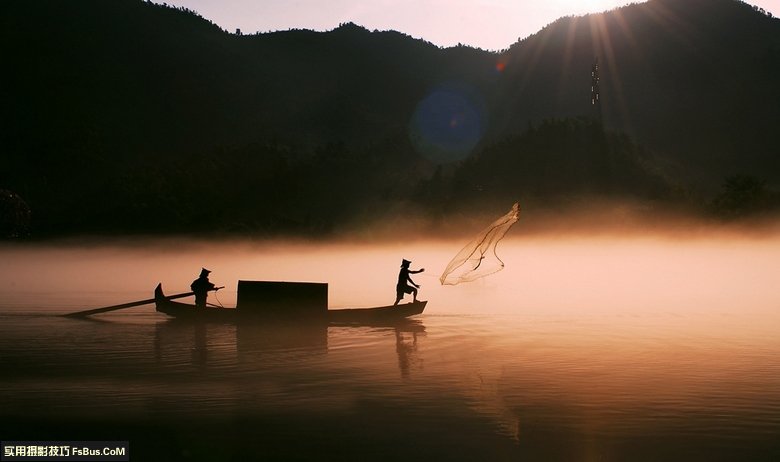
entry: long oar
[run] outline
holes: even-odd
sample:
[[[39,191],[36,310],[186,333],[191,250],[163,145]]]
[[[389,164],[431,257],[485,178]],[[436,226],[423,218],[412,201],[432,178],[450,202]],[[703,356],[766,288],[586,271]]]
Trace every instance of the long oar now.
[[[149,299],[132,302],[87,310],[66,314],[65,317],[82,317],[116,310],[138,306],[154,303],[156,298]],[[167,296],[164,297],[167,299],[176,299],[194,295],[194,292],[187,292],[189,293],[184,293]],[[219,287],[211,290],[215,291],[224,287]]]

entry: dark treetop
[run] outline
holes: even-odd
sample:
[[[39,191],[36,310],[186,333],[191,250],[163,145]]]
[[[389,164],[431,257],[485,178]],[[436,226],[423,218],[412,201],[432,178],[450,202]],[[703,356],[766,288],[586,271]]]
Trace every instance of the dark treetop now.
[[[0,187],[14,196],[1,225],[6,235],[57,235],[75,233],[196,232],[209,231],[326,234],[343,226],[359,226],[397,212],[439,217],[495,202],[500,209],[520,198],[538,206],[590,196],[676,202],[693,197],[733,204],[715,197],[730,192],[728,179],[740,174],[759,186],[760,209],[776,206],[780,173],[775,132],[780,113],[780,21],[735,0],[653,0],[599,15],[562,18],[498,54],[462,46],[444,49],[396,32],[372,32],[350,23],[326,33],[298,30],[255,35],[232,35],[192,12],[133,0],[78,0],[70,1],[4,1],[0,29],[2,119]],[[591,68],[597,57],[600,67],[600,104],[591,105]]]

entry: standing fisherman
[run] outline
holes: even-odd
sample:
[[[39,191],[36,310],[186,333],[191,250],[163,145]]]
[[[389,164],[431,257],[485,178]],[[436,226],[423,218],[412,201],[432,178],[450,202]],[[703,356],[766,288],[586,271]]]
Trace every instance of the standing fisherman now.
[[[202,268],[200,275],[197,279],[192,282],[191,289],[195,295],[195,303],[197,308],[206,308],[207,298],[208,291],[215,289],[215,285],[209,281],[208,276],[211,271],[204,268]]]
[[[413,302],[416,302],[419,285],[412,280],[409,275],[423,272],[424,268],[417,270],[410,270],[409,268],[411,261],[403,259],[397,282],[396,291],[396,299],[394,305],[397,305],[404,296],[405,293],[409,293],[413,294]],[[406,283],[411,283],[411,286]]]

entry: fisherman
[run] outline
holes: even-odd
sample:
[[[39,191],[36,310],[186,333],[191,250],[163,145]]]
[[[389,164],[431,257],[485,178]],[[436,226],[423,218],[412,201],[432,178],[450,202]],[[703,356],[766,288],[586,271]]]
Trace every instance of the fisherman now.
[[[211,271],[204,268],[202,268],[200,275],[197,279],[192,282],[191,288],[195,295],[195,303],[197,308],[206,308],[208,292],[215,289],[215,285],[209,281],[208,276]]]
[[[397,305],[404,296],[404,294],[413,294],[413,301],[416,302],[419,285],[412,280],[409,275],[423,272],[424,268],[417,270],[410,270],[409,267],[412,262],[403,258],[396,288],[396,299],[394,305]],[[411,283],[411,286],[406,283]]]

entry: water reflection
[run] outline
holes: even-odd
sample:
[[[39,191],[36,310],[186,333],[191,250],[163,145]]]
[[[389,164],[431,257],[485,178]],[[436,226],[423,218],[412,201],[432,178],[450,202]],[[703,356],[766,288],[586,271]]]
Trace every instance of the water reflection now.
[[[246,372],[276,364],[294,365],[305,359],[311,362],[316,356],[328,354],[328,334],[338,337],[370,341],[372,336],[380,337],[389,332],[394,334],[398,368],[402,377],[408,378],[414,367],[422,363],[418,349],[418,335],[425,335],[425,326],[421,320],[406,319],[379,323],[362,323],[330,325],[323,323],[275,323],[251,322],[238,324],[228,323],[209,323],[172,320],[155,323],[153,346],[155,364],[160,367],[179,367],[185,364],[196,367],[203,372],[208,372],[210,367],[219,370],[229,367],[234,367]],[[92,320],[101,323],[108,321]]]
[[[425,328],[422,322],[414,320],[402,323],[394,327],[394,331],[396,340],[396,352],[398,356],[398,364],[402,378],[409,378],[412,367],[420,367],[422,364],[422,359],[419,354],[418,349],[418,334],[425,334]]]
[[[90,322],[51,316],[59,308],[81,309],[149,297],[159,275],[102,293],[75,291],[39,297],[7,293],[0,304],[17,297],[8,310],[0,305],[0,438],[26,438],[75,432],[86,440],[131,438],[142,460],[312,460],[325,458],[397,460],[410,457],[437,460],[752,460],[780,460],[780,305],[775,276],[780,273],[780,240],[741,241],[726,245],[708,241],[687,244],[606,240],[505,243],[506,270],[476,284],[442,288],[423,281],[424,294],[431,302],[424,315],[398,325],[292,325],[196,324],[170,321],[147,307],[108,314]],[[245,277],[261,279],[263,269],[275,268],[267,278],[325,280],[333,273],[331,265],[306,266],[313,259],[377,273],[355,288],[353,271],[333,275],[331,307],[365,305],[392,292],[398,249],[343,247],[275,253],[226,252],[219,262],[229,280]],[[151,257],[161,275],[214,254],[211,246],[207,251],[148,255],[129,252],[110,255],[63,251],[46,256],[46,269],[55,275],[83,275],[113,266],[138,276]],[[422,246],[413,252],[417,261],[447,261],[452,249]],[[31,259],[11,263],[36,284]],[[207,447],[225,447],[223,455],[205,457]],[[165,447],[164,457],[153,454]]]
[[[427,316],[397,324],[336,326],[191,323],[157,319],[151,324],[17,316],[4,318],[0,330],[0,368],[13,372],[0,379],[0,416],[7,421],[50,421],[64,418],[79,425],[107,418],[120,424],[140,420],[142,429],[153,422],[179,434],[190,448],[203,438],[202,428],[190,434],[193,425],[219,423],[218,431],[205,439],[235,440],[265,431],[264,445],[280,438],[276,456],[296,451],[285,434],[319,435],[321,451],[333,441],[349,445],[359,438],[386,452],[389,443],[382,435],[408,438],[432,453],[456,434],[470,434],[474,445],[463,453],[473,458],[488,445],[500,460],[519,456],[549,460],[633,460],[634,449],[649,455],[645,460],[716,460],[719,454],[736,455],[748,447],[748,460],[771,460],[760,455],[777,455],[779,447],[769,435],[780,429],[780,381],[776,356],[780,346],[766,328],[752,328],[750,338],[744,338],[744,327],[730,318],[718,322],[735,328],[708,339],[681,336],[678,331],[648,330],[631,318],[609,324],[621,332],[609,332],[579,319],[539,319],[497,317]],[[447,459],[458,460],[458,452],[451,448]]]
[[[236,357],[235,345],[236,341],[236,326],[231,324],[220,324],[192,323],[173,321],[163,321],[155,323],[153,340],[155,364],[162,368],[167,367],[179,367],[183,365],[188,365],[196,367],[202,371],[207,370],[209,366],[220,367],[235,365]]]

